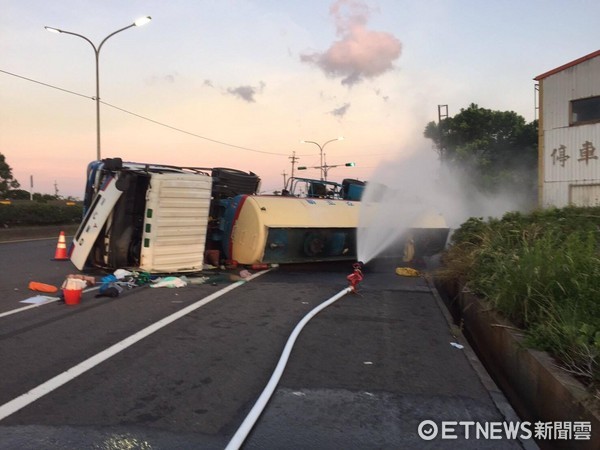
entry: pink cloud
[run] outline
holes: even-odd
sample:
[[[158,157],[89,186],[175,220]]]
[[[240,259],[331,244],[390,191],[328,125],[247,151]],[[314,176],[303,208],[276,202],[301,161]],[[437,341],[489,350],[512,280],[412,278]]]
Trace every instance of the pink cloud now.
[[[341,39],[335,42],[324,52],[307,53],[300,56],[302,62],[314,64],[323,70],[327,75],[335,77],[343,77],[341,84],[352,85],[361,81],[365,78],[373,78],[393,69],[393,63],[400,55],[402,46],[400,41],[390,33],[370,30],[366,27],[371,10],[363,2],[351,0],[338,0],[330,7],[330,13],[334,18],[338,35]]]

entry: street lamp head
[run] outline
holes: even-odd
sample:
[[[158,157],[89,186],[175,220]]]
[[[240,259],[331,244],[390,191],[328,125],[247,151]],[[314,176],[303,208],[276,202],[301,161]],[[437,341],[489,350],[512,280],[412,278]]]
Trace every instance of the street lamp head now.
[[[136,20],[134,23],[135,26],[142,26],[150,22],[153,19],[149,16],[145,16]]]
[[[63,33],[75,36],[83,39],[91,45],[95,53],[96,65],[96,95],[94,98],[96,105],[96,119],[97,141],[97,160],[101,160],[100,129],[100,102],[99,67],[99,56],[101,48],[108,39],[117,34],[135,26],[139,27],[151,21],[151,16],[145,16],[128,25],[113,32],[104,38],[97,47],[90,39],[83,35],[76,33],[51,27],[45,26],[45,30],[56,33]]]
[[[337,140],[341,140],[339,141],[344,140],[344,137],[343,136],[339,136],[337,139]]]

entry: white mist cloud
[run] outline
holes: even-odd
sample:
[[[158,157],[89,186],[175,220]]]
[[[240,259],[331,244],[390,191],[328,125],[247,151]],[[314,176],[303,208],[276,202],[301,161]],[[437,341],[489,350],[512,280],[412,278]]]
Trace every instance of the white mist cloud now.
[[[523,203],[518,192],[511,192],[508,188],[504,193],[493,196],[482,194],[466,182],[467,177],[460,171],[451,171],[441,166],[436,154],[432,150],[428,149],[381,164],[372,175],[362,198],[357,243],[359,259],[366,262],[379,254],[398,241],[408,229],[425,216],[432,217],[443,216],[448,228],[455,229],[470,217],[500,217],[507,211],[519,210]]]
[[[371,12],[367,5],[359,1],[353,0],[337,0],[330,8],[330,13],[334,19],[340,40],[336,41],[324,52],[305,53],[300,55],[300,61],[315,65],[325,72],[328,76],[337,77],[343,77],[341,84],[351,86],[360,82],[365,78],[373,78],[393,69],[393,62],[401,55],[401,42],[390,33],[375,31],[367,29],[367,23]]]

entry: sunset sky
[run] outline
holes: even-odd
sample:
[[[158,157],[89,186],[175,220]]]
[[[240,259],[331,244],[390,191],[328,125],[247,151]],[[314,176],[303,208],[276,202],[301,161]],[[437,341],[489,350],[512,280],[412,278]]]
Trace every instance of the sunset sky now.
[[[328,165],[355,162],[356,166],[330,169],[329,179],[355,178],[367,179],[379,164],[417,152],[432,152],[431,143],[422,137],[427,122],[437,120],[438,105],[447,105],[451,116],[472,103],[494,110],[514,110],[529,122],[535,118],[533,77],[599,49],[600,1],[585,1],[375,0],[300,1],[282,0],[88,0],[0,0],[0,149],[24,189],[29,190],[30,176],[34,178],[34,192],[54,194],[56,185],[60,195],[82,198],[86,165],[96,157],[95,65],[92,46],[79,37],[45,31],[44,25],[84,35],[97,45],[109,34],[148,14],[153,20],[146,25],[125,30],[106,41],[100,53],[100,88],[102,157],[117,156],[130,161],[206,167],[231,167],[259,174],[264,192],[282,188],[284,170],[289,177],[292,151],[299,157],[298,165],[319,166],[319,147],[299,142],[304,139],[322,143],[342,135],[345,140],[328,143],[325,150]],[[315,169],[296,174],[319,177],[319,171]]]

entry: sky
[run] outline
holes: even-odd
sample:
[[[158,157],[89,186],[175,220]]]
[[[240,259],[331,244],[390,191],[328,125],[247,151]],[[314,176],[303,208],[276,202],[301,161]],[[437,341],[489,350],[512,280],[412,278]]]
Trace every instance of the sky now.
[[[600,3],[596,0],[497,0],[168,0],[60,0],[0,0],[0,150],[24,189],[42,193],[83,198],[86,165],[96,158],[95,56],[92,46],[81,37],[47,32],[44,25],[80,34],[98,46],[105,37],[144,16],[153,17],[149,24],[124,30],[106,40],[100,52],[101,157],[120,157],[127,161],[200,167],[229,167],[259,174],[262,193],[280,189],[291,171],[294,151],[298,165],[310,167],[294,175],[320,177],[320,146],[300,141],[329,142],[323,149],[327,165],[340,165],[329,170],[329,180],[340,181],[345,178],[368,180],[378,167],[418,152],[433,152],[431,143],[422,136],[428,122],[438,120],[438,105],[446,105],[450,117],[473,103],[487,109],[517,112],[529,122],[536,119],[535,76],[600,49]]]

